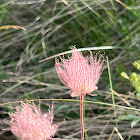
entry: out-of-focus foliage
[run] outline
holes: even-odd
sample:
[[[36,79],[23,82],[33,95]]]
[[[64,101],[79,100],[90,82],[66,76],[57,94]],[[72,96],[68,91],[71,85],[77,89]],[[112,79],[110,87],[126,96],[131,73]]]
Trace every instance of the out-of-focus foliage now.
[[[131,122],[131,127],[133,128],[138,122],[139,124],[140,118],[138,115],[130,114],[126,114],[128,115],[123,115],[118,117],[118,119],[119,121],[124,120],[130,120]]]
[[[130,74],[130,78],[125,72],[122,72],[121,75],[122,77],[128,79],[135,88],[137,90],[137,94],[136,95],[139,100],[140,98],[140,74],[135,72],[133,72]],[[138,60],[134,62],[133,64],[139,71],[140,69],[140,60]]]

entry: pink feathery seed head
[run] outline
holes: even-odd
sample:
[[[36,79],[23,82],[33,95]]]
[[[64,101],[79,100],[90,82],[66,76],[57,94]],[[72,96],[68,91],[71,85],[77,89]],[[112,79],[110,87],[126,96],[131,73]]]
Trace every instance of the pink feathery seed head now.
[[[51,111],[48,111],[50,112],[46,114],[42,114],[40,108],[40,104],[38,108],[34,103],[32,105],[25,103],[22,102],[21,107],[22,105],[22,109],[19,109],[17,106],[15,113],[10,114],[10,116],[11,120],[7,123],[12,127],[10,129],[12,132],[14,134],[22,140],[41,140],[52,139],[56,139],[51,137],[54,136],[54,135],[56,131],[59,126],[60,125],[54,125],[52,124],[53,120],[53,103],[52,106]]]
[[[85,58],[80,51],[79,53],[78,50],[74,47],[72,50],[72,57],[67,59],[63,58],[61,58],[61,63],[58,62],[58,60],[56,60],[56,69],[58,76],[62,82],[63,83],[72,90],[69,91],[72,92],[71,96],[73,97],[77,97],[79,96],[88,94],[91,95],[90,93],[98,88],[96,86],[100,77],[102,71],[103,61],[101,58],[102,57],[101,55],[97,61],[97,53],[94,59],[92,52],[89,58]]]

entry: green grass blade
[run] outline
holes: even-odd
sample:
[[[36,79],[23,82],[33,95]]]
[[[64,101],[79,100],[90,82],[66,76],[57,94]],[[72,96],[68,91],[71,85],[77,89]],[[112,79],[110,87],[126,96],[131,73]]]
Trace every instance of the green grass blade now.
[[[40,73],[32,76],[22,81],[21,82],[14,85],[6,90],[0,94],[0,97],[7,93],[8,92],[12,90],[21,85],[27,81],[28,81],[37,77],[44,74],[45,72],[41,73]]]
[[[31,101],[40,101],[38,100],[47,101],[57,101],[72,102],[80,102],[80,100],[66,99],[35,99],[33,100],[28,100]],[[128,110],[139,112],[140,112],[140,109],[123,106],[114,104],[116,105],[114,106],[117,107],[123,110],[123,109]],[[87,101],[82,101],[84,102],[93,104],[97,104],[102,105],[109,106],[113,107],[113,104],[103,102],[99,102]],[[15,102],[9,102],[0,104],[0,106],[6,105],[10,103],[12,104],[13,103],[18,103],[22,101],[17,101]]]
[[[108,72],[109,76],[110,85],[112,97],[112,99],[114,111],[115,120],[116,124],[116,128],[118,129],[118,125],[117,120],[116,110],[115,103],[114,95],[112,83],[110,69],[109,64],[108,57],[106,57],[107,59]],[[118,140],[119,140],[119,134],[118,136]],[[118,131],[119,131],[120,130],[118,130]],[[117,134],[118,134],[118,133],[117,132]]]

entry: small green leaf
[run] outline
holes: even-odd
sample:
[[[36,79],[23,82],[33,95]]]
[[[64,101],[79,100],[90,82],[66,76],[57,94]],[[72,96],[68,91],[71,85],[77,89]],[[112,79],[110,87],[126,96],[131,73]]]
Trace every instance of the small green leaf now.
[[[140,69],[140,60],[138,60],[134,62],[133,64],[139,71]]]
[[[138,74],[134,72],[130,75],[130,81],[137,91],[138,92],[140,92],[140,74]]]
[[[132,129],[140,120],[140,117],[136,115],[132,114],[129,114],[125,115],[119,116],[118,120],[120,121],[123,120],[130,120],[131,121],[131,125]]]
[[[120,116],[119,117],[118,119],[121,120],[135,120],[140,119],[140,117],[133,114],[129,114]]]
[[[134,119],[131,123],[131,128],[133,128],[140,120],[140,119]]]

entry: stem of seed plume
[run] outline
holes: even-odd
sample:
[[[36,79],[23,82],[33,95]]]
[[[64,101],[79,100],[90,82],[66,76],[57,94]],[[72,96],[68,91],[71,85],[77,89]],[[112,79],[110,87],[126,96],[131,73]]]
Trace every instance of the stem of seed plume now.
[[[83,95],[81,95],[80,105],[80,109],[81,123],[81,140],[84,140],[84,127],[83,114]]]

